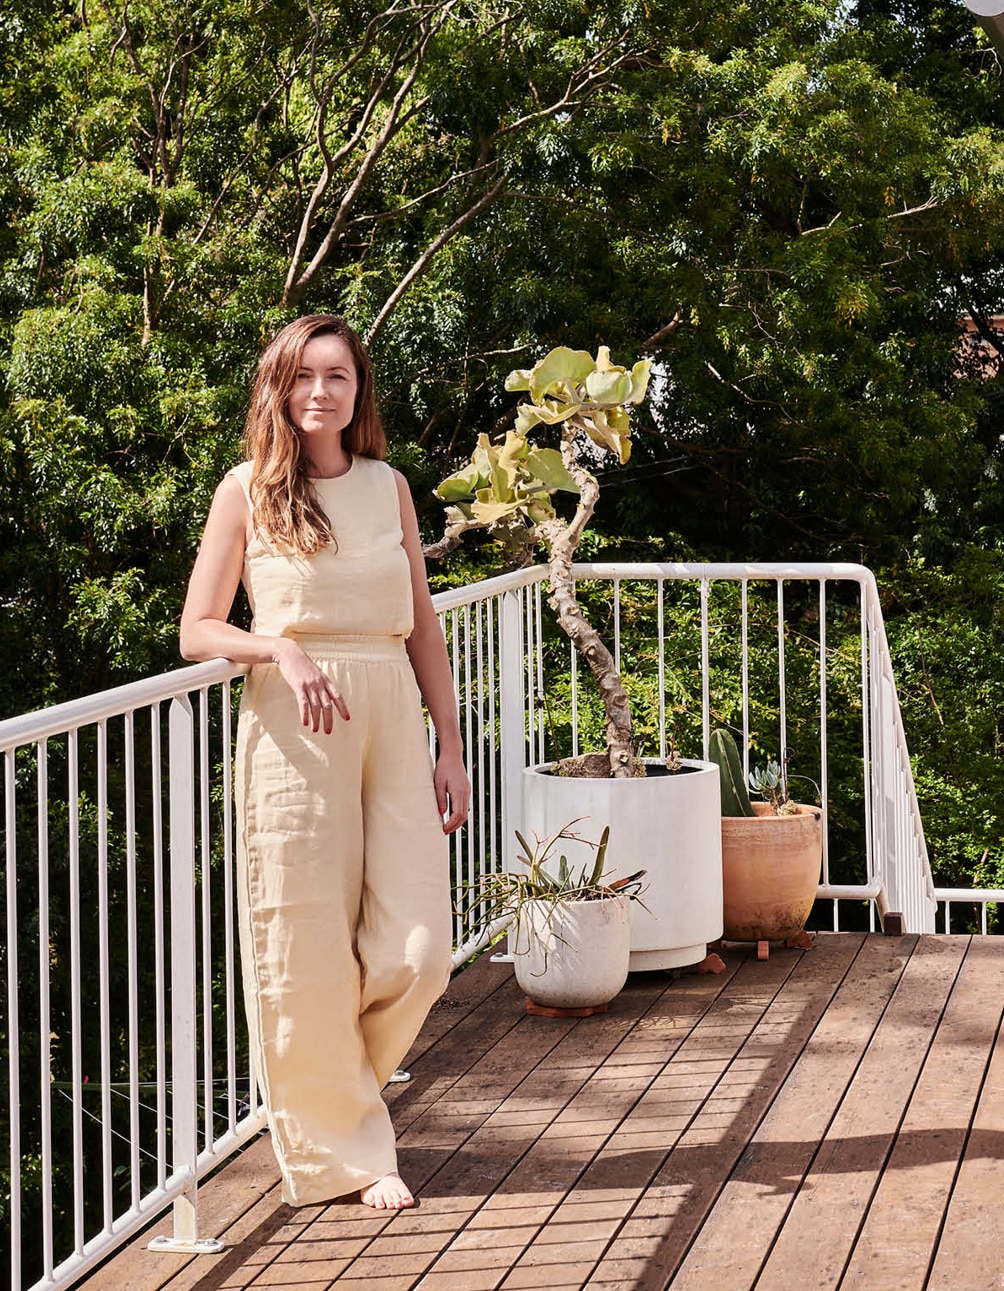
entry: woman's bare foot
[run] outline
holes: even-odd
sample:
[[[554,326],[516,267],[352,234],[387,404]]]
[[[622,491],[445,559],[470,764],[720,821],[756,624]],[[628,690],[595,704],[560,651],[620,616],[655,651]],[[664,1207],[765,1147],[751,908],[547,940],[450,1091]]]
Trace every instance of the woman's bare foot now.
[[[397,1210],[413,1206],[416,1202],[411,1192],[397,1173],[389,1173],[359,1192],[362,1203],[376,1209],[388,1209]]]

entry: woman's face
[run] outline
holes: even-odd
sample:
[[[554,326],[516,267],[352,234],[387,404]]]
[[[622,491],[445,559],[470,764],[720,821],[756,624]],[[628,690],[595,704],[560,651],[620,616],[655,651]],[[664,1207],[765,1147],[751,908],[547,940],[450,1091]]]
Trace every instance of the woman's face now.
[[[293,387],[288,397],[289,419],[308,439],[340,434],[352,421],[358,385],[358,378],[351,349],[341,337],[331,334],[323,334],[311,338],[304,347]]]

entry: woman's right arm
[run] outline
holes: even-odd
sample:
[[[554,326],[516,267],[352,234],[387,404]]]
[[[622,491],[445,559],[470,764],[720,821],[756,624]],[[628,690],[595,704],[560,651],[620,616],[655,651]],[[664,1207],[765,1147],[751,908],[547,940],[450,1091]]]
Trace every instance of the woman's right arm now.
[[[249,527],[248,505],[238,480],[227,475],[216,490],[190,581],[181,619],[180,647],[183,658],[197,662],[221,657],[245,664],[275,663],[296,697],[304,725],[331,733],[334,709],[346,720],[350,714],[338,691],[292,638],[255,635],[227,622],[242,572]]]

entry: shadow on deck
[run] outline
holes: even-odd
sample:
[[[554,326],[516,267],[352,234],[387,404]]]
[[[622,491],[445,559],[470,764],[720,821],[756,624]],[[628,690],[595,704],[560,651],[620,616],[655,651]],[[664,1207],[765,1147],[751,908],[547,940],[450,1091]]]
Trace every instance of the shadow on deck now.
[[[282,1204],[269,1142],[263,1137],[204,1187],[201,1229],[228,1242],[223,1255],[192,1259],[148,1253],[149,1233],[82,1284],[86,1291],[233,1291],[271,1286],[348,1291],[479,1291],[501,1288],[745,1291],[749,1288],[979,1289],[1004,1287],[1004,1042],[998,1037],[1004,994],[1004,938],[821,934],[810,952],[776,949],[761,963],[745,947],[726,950],[727,973],[718,977],[635,975],[607,1014],[577,1021],[526,1017],[510,968],[481,959],[455,978],[408,1059],[413,1082],[388,1090],[400,1139],[402,1172],[422,1197],[418,1208],[388,1217],[345,1202],[294,1210]]]

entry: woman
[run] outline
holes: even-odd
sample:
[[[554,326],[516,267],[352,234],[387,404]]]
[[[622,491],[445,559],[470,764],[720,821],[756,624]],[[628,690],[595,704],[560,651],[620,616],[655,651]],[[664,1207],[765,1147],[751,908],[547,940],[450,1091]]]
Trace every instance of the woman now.
[[[397,1172],[393,1129],[380,1090],[405,1054],[448,978],[451,925],[447,835],[467,819],[469,791],[446,646],[429,595],[414,507],[404,478],[388,466],[367,355],[354,331],[338,316],[303,317],[283,328],[262,354],[245,429],[246,462],[227,474],[214,495],[181,621],[181,653],[193,661],[223,656],[252,667],[244,689],[236,755],[241,946],[249,1029],[287,1203],[301,1206],[356,1191],[370,1207],[400,1209],[415,1200]],[[255,615],[249,633],[226,622],[242,577]],[[439,756],[432,771],[419,691],[437,729]]]

